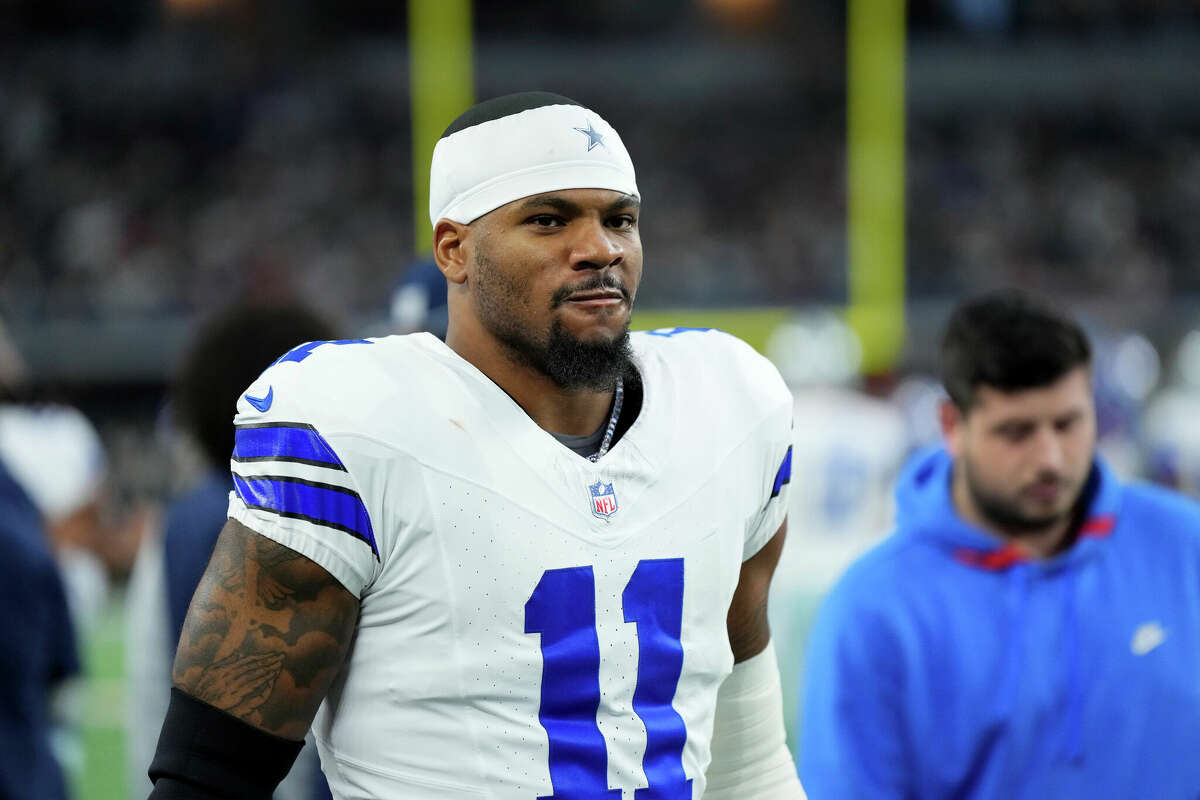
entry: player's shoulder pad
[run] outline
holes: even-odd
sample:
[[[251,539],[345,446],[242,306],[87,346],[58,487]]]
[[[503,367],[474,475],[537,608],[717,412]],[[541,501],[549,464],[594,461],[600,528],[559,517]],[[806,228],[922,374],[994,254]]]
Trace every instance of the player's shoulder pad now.
[[[385,337],[377,339],[351,339],[303,343],[283,354],[246,389],[237,401],[237,421],[240,425],[261,422],[332,423],[344,416],[367,418],[374,404],[396,396],[388,387],[394,386],[395,375],[389,376],[385,367],[396,369],[396,374],[403,374],[407,348],[402,341],[405,337]]]
[[[774,364],[741,339],[721,330],[709,328],[667,328],[636,333],[632,337],[636,351],[659,359],[674,372],[695,383],[696,390],[709,392],[710,396],[731,393],[766,409],[785,405],[790,409],[793,398]]]

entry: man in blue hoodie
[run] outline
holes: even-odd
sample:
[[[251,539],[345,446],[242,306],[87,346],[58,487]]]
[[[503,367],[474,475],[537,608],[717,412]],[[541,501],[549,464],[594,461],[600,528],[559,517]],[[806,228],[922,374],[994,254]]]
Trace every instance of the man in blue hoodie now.
[[[899,482],[896,533],[854,564],[840,580],[819,614],[810,643],[799,755],[801,779],[813,800],[860,798],[1126,799],[1196,800],[1200,789],[1200,506],[1162,489],[1123,485],[1095,454],[1096,423],[1091,388],[1091,348],[1079,325],[1019,293],[1004,291],[963,305],[953,314],[942,345],[942,372],[949,398],[940,409],[945,448],[915,456]]]

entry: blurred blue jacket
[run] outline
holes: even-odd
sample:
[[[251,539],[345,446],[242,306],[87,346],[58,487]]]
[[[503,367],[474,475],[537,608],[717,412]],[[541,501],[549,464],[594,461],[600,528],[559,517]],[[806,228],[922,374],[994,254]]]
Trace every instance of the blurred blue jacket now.
[[[63,680],[79,671],[74,636],[59,571],[53,558],[38,509],[0,463],[0,800],[61,800],[66,797],[63,775],[51,748],[52,721],[50,711],[52,690]]]
[[[448,322],[448,289],[446,279],[433,259],[429,257],[416,260],[406,268],[392,294],[390,309],[390,318],[394,332],[402,334],[421,331],[427,331],[445,340]]]
[[[172,648],[179,642],[190,602],[208,564],[221,529],[225,522],[229,493],[233,488],[232,479],[226,471],[212,472],[197,486],[174,500],[168,508],[163,547],[165,574]]]
[[[1054,558],[1036,562],[963,521],[953,509],[950,493],[952,459],[944,450],[919,453],[906,467],[898,488],[897,531],[848,569],[820,610],[810,644],[799,750],[800,775],[811,800],[981,798],[1020,800],[1119,798],[1196,800],[1200,791],[1200,506],[1164,489],[1121,485],[1104,463],[1095,463],[1086,491],[1087,513],[1074,546]]]

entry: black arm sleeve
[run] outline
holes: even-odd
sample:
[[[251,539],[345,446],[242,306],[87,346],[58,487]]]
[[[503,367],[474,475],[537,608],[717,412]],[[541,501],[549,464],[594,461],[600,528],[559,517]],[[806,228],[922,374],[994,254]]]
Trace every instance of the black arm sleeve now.
[[[277,785],[288,773],[304,743],[274,736],[217,709],[176,688],[171,689],[171,699],[149,775],[155,786],[149,800],[270,800]]]

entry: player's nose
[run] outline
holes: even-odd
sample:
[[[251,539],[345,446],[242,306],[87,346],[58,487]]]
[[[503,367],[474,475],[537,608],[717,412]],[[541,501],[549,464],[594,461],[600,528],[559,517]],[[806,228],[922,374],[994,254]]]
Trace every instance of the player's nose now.
[[[571,267],[578,270],[591,269],[602,269],[620,264],[625,255],[624,245],[619,236],[599,219],[579,220],[575,237],[572,242]]]

